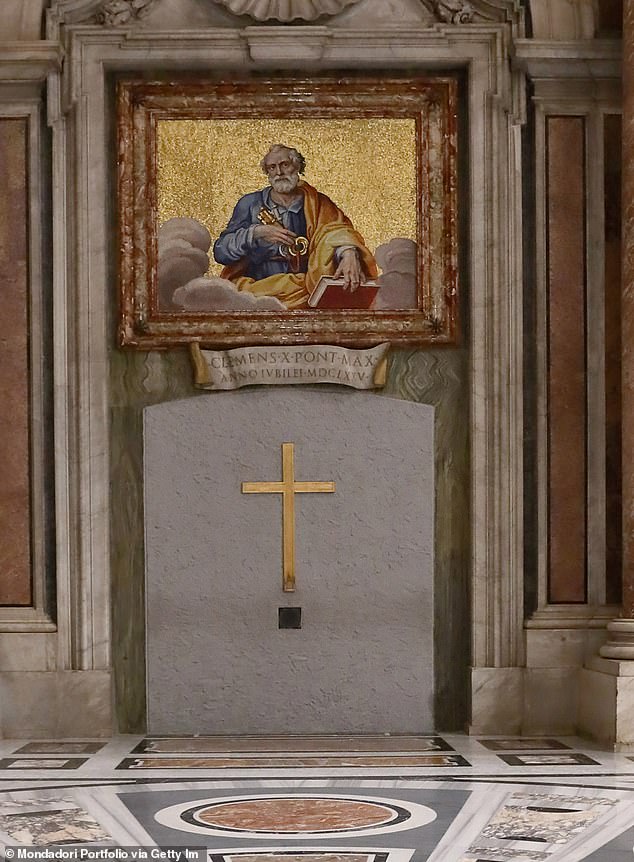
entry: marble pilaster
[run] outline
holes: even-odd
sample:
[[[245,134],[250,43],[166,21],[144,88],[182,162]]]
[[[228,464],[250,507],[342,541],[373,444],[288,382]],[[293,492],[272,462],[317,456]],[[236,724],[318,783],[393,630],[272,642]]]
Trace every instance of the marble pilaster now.
[[[599,652],[604,658],[622,660],[634,659],[634,424],[634,176],[634,0],[624,0],[623,52],[623,175],[623,254],[621,318],[622,333],[621,337],[622,437],[622,527],[623,557],[622,618],[608,624],[608,641]]]
[[[622,191],[623,211],[621,314],[621,419],[622,525],[622,604],[621,617],[610,622],[607,627],[608,640],[599,651],[599,656],[588,661],[583,671],[579,709],[579,724],[582,731],[618,750],[634,750],[634,724],[632,720],[634,657],[634,466],[631,459],[634,454],[634,433],[631,426],[634,415],[634,258],[634,204],[632,200],[634,179],[634,0],[624,0],[623,63]],[[598,710],[595,703],[602,703],[602,709]]]
[[[634,312],[634,0],[624,0],[623,115],[623,195],[624,207],[623,230],[622,321],[622,454],[623,484],[622,502],[623,508],[623,618],[632,621],[632,629],[634,634],[634,459]]]

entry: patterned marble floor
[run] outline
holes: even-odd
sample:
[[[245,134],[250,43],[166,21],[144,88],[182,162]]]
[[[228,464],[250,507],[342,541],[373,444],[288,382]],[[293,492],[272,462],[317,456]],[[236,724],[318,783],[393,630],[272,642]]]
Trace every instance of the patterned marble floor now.
[[[110,740],[36,741],[0,740],[0,848],[7,858],[22,858],[16,850],[32,847],[72,850],[108,848],[193,848],[210,862],[512,862],[619,862],[634,859],[634,757],[597,750],[576,739],[473,738],[447,735],[437,736],[227,738],[211,737],[118,737]]]

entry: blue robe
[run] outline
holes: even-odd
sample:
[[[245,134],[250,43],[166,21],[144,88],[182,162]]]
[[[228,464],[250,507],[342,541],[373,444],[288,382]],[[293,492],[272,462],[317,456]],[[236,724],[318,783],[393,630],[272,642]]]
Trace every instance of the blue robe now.
[[[245,261],[246,265],[243,275],[254,280],[260,280],[272,275],[290,272],[289,259],[281,254],[280,246],[253,237],[255,227],[260,224],[258,215],[263,207],[270,211],[283,226],[299,236],[306,236],[307,228],[303,198],[299,197],[287,208],[275,203],[271,197],[271,186],[259,191],[244,195],[238,202],[227,227],[220,235],[214,246],[214,259],[225,266]],[[299,272],[307,272],[308,256],[303,256],[300,261]]]

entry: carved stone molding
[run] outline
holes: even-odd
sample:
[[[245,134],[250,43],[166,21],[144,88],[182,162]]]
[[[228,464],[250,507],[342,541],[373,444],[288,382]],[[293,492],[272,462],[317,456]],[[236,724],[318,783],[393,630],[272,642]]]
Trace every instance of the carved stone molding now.
[[[283,22],[298,20],[311,21],[323,15],[336,15],[346,7],[358,2],[358,0],[215,0],[221,5],[237,15],[248,15],[258,21],[276,20]]]

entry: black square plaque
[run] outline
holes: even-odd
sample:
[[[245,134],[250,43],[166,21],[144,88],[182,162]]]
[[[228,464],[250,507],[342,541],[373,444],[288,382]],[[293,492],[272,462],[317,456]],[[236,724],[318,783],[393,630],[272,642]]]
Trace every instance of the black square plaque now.
[[[280,629],[299,629],[302,627],[301,622],[302,611],[301,607],[280,607],[278,610],[278,620]]]

